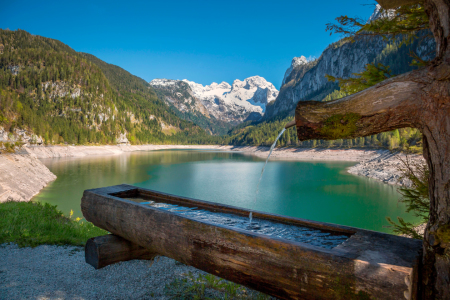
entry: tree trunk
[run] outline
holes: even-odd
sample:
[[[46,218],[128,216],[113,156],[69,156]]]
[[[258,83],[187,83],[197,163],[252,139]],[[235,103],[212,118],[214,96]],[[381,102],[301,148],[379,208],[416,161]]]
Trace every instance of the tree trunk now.
[[[437,56],[430,66],[392,78],[356,94],[337,100],[325,103],[310,101],[299,102],[296,109],[295,118],[299,140],[352,138],[366,136],[405,127],[416,127],[424,134],[424,154],[430,170],[429,186],[430,196],[430,217],[425,233],[423,249],[424,249],[422,277],[422,299],[450,299],[450,80],[450,0],[426,0],[423,4],[430,21],[430,27],[437,44]]]
[[[425,233],[424,241],[423,274],[422,272],[423,283],[424,299],[450,299],[450,191],[449,187],[450,183],[450,104],[449,85],[448,81],[437,81],[428,88],[428,98],[424,101],[427,105],[427,109],[422,113],[424,114],[422,130],[424,143],[424,157],[426,158],[430,171],[429,185],[430,199],[430,218]]]

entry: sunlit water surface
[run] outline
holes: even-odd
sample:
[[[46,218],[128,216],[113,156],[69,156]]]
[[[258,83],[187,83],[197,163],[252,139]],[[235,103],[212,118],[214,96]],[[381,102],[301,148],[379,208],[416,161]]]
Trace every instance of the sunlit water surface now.
[[[46,202],[55,205],[67,215],[73,209],[75,217],[82,217],[80,209],[80,200],[85,189],[109,186],[124,183],[177,195],[215,202],[277,214],[351,226],[379,231],[390,232],[385,217],[389,216],[395,219],[398,215],[408,221],[417,221],[412,215],[405,213],[405,206],[398,203],[397,188],[374,180],[349,174],[344,171],[355,163],[349,162],[305,162],[270,160],[266,167],[256,203],[255,194],[264,159],[233,152],[223,152],[192,150],[170,150],[168,151],[134,152],[113,156],[78,158],[58,158],[42,160],[45,164],[58,178],[47,186],[32,200]]]

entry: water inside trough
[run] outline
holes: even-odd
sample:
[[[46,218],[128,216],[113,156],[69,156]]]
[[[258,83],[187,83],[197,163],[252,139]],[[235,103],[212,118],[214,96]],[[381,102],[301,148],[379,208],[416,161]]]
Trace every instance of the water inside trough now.
[[[142,205],[147,205],[158,209],[172,212],[194,220],[205,222],[212,224],[226,226],[269,236],[312,245],[328,249],[332,249],[347,240],[350,236],[340,233],[332,233],[313,228],[287,224],[265,219],[256,218],[254,217],[250,219],[247,217],[234,214],[218,212],[214,212],[194,207],[188,207],[146,200],[138,198],[126,198],[139,203]]]

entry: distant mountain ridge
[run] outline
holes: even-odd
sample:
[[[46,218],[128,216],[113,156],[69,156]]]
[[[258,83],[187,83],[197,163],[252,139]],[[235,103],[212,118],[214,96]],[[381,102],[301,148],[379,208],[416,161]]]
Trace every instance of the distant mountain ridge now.
[[[218,113],[225,108],[234,115],[235,121],[242,122],[252,112],[264,113],[267,104],[275,100],[278,95],[278,91],[273,84],[267,81],[262,76],[253,76],[242,80],[236,79],[231,86],[226,81],[219,84],[214,82],[210,85],[205,86],[185,79],[183,81],[188,83],[191,87],[195,96],[202,101],[212,114],[216,113],[216,116],[232,122],[232,117],[226,117]]]
[[[211,134],[218,135],[224,135],[231,129],[233,125],[229,123],[216,119],[213,115],[212,116],[203,104],[194,94],[189,84],[181,80],[161,79],[154,79],[149,83],[156,92],[159,98],[163,100],[173,111],[176,115],[182,119],[191,121],[204,129]]]
[[[278,91],[272,83],[266,81],[263,77],[257,76],[253,76],[242,80],[236,79],[231,86],[226,81],[219,84],[214,82],[210,85],[202,86],[204,85],[187,80],[154,79],[149,83],[161,96],[169,105],[173,105],[181,114],[188,115],[187,118],[204,128],[216,133],[219,131],[224,134],[224,130],[219,130],[215,127],[219,126],[220,129],[229,129],[234,125],[240,124],[248,119],[255,120],[259,120],[265,110],[267,104],[275,100],[278,95]],[[192,118],[193,114],[197,118]]]

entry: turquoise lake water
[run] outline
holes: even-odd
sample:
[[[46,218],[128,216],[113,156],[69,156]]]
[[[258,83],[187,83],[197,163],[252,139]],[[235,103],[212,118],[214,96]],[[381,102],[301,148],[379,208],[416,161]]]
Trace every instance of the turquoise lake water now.
[[[82,217],[80,209],[80,200],[85,189],[109,186],[124,183],[177,195],[289,216],[345,225],[379,231],[390,232],[385,216],[389,216],[395,219],[398,215],[409,221],[417,221],[413,216],[405,213],[405,206],[399,202],[397,188],[374,180],[349,174],[345,170],[356,163],[350,162],[305,162],[270,160],[262,178],[258,197],[255,202],[255,194],[264,159],[233,152],[224,152],[197,150],[171,150],[167,151],[132,152],[114,156],[79,158],[64,158],[44,159],[44,163],[58,178],[47,186],[32,200],[46,202],[55,205],[67,215],[73,209],[75,217]]]

